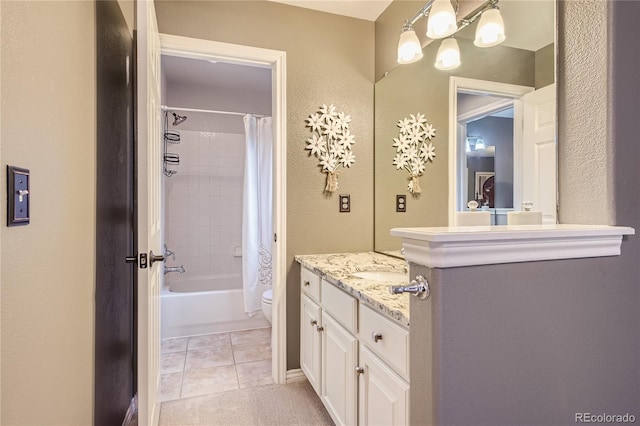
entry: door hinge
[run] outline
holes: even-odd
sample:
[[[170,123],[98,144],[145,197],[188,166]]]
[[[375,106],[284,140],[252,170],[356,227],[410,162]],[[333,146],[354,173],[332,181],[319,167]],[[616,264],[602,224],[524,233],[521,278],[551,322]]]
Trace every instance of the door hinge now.
[[[277,242],[277,233],[274,233],[274,242]]]

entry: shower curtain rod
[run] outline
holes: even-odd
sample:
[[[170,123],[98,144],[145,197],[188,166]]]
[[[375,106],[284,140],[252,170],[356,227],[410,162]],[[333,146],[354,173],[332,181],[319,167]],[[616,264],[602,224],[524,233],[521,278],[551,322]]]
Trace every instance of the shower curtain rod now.
[[[267,115],[250,113],[239,112],[225,111],[212,110],[200,109],[187,108],[177,107],[171,107],[163,105],[160,108],[164,111],[168,110],[183,111],[190,112],[211,113],[215,114],[234,115],[243,116],[248,114],[252,115],[256,117],[267,117]]]

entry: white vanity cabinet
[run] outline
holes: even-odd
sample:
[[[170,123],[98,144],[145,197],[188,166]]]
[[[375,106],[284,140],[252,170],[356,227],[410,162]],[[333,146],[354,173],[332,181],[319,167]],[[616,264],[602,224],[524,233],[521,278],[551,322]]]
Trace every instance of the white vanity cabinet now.
[[[301,285],[302,290],[301,299],[301,318],[300,327],[301,331],[300,340],[300,366],[316,393],[320,394],[321,390],[321,358],[322,322],[321,309],[319,305],[320,297],[320,278],[312,272],[302,267],[301,274]]]
[[[346,328],[341,325],[327,312],[323,311],[322,365],[322,388],[321,399],[334,421],[337,425],[355,425],[357,418],[357,388],[355,368],[358,362],[358,340]]]
[[[367,306],[362,304],[354,297],[302,266],[301,271],[301,339],[300,360],[301,368],[337,425],[404,425],[408,424],[409,403],[408,364],[408,330]]]
[[[322,319],[320,306],[309,297],[303,294],[301,304],[301,331],[300,344],[301,348],[300,357],[300,365],[302,370],[318,395],[321,391],[321,341]]]

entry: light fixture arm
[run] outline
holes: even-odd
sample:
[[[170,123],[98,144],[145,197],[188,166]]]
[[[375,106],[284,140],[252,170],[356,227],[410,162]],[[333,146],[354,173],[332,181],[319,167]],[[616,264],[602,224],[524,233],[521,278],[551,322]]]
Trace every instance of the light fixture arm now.
[[[405,26],[409,25],[412,26],[420,19],[423,17],[428,17],[430,11],[435,0],[430,0],[418,11],[415,13],[413,17],[405,21]],[[450,0],[455,12],[457,13],[459,4],[457,0]]]
[[[484,11],[498,7],[499,0],[488,0],[468,14],[458,22],[458,31],[472,23],[481,16]],[[406,20],[404,26],[406,29],[408,26],[412,27],[419,20],[423,17],[428,17],[430,11],[435,0],[430,0],[418,11],[415,14],[412,18]],[[458,0],[450,0],[456,13],[459,11],[459,4]]]
[[[498,8],[498,4],[499,0],[487,0],[481,5],[477,8],[468,14],[459,21],[458,22],[458,31],[467,26],[471,24],[482,15],[485,11],[495,8]]]

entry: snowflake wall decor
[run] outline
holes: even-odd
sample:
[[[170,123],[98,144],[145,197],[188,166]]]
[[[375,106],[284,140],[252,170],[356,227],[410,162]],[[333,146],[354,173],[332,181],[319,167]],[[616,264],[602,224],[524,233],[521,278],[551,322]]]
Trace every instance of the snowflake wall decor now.
[[[435,130],[431,124],[429,124],[423,114],[418,113],[415,115],[411,114],[410,118],[406,118],[399,120],[398,125],[400,129],[398,138],[394,138],[393,148],[395,147],[397,153],[393,161],[397,170],[404,169],[409,172],[409,176],[408,191],[415,195],[420,194],[419,178],[424,172],[428,161],[434,162],[435,154],[435,149],[432,143],[426,143],[435,137]]]
[[[352,146],[355,142],[354,137],[350,132],[349,127],[351,117],[342,112],[338,113],[333,103],[328,106],[323,104],[316,113],[311,114],[307,120],[306,127],[312,128],[312,137],[306,140],[307,145],[305,149],[309,150],[311,155],[318,157],[322,168],[322,172],[327,173],[327,180],[325,192],[331,193],[338,190],[338,175],[337,168],[341,165],[348,168],[355,163],[355,157],[352,151]]]

